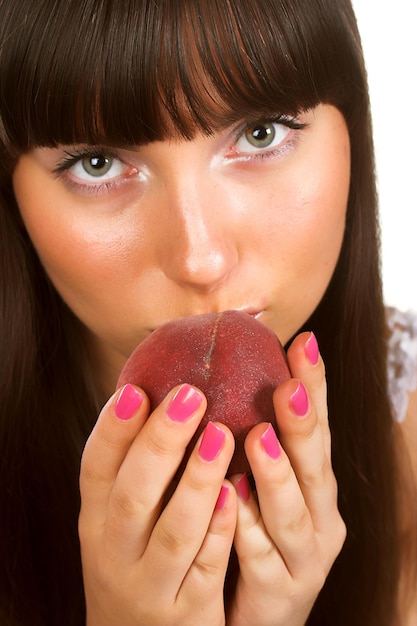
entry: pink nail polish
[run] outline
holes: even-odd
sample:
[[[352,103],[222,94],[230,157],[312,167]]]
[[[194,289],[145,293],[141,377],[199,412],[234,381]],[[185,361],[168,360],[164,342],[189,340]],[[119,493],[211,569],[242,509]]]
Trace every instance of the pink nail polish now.
[[[249,501],[251,491],[249,482],[248,478],[246,474],[244,474],[237,482],[236,486],[239,497],[245,502]]]
[[[281,454],[281,448],[279,442],[272,424],[271,423],[261,437],[262,446],[269,457],[275,460],[279,458]]]
[[[305,353],[308,359],[313,366],[318,364],[319,358],[319,350],[317,340],[313,332],[311,332],[310,336],[305,345]]]
[[[143,400],[143,396],[136,388],[129,384],[126,384],[122,389],[115,405],[115,413],[117,417],[122,420],[128,420],[132,418],[136,411],[140,406]]]
[[[308,396],[304,385],[299,381],[297,388],[290,398],[290,404],[291,408],[295,414],[299,417],[304,417],[307,415],[309,408],[309,403]]]
[[[212,422],[208,422],[201,441],[199,449],[199,455],[204,461],[211,462],[217,457],[223,445],[225,438],[225,433]]]
[[[220,510],[224,508],[226,504],[229,492],[229,488],[223,485],[221,488],[216,504],[215,508],[216,510]]]
[[[192,414],[198,409],[201,404],[203,399],[201,394],[195,389],[187,384],[183,384],[174,396],[166,412],[170,419],[176,422],[184,422],[191,417]]]

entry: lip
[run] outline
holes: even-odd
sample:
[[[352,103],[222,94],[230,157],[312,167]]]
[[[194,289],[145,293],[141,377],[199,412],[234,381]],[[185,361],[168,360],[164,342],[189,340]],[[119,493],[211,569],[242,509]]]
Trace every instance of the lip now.
[[[265,313],[265,309],[249,309],[242,307],[244,308],[240,308],[234,309],[234,310],[245,313],[256,319],[258,319]]]
[[[255,319],[258,320],[262,317],[265,312],[265,309],[259,309],[251,308],[243,306],[234,308],[232,307],[224,309],[217,311],[208,311],[207,314],[216,314],[224,312],[228,310],[232,310],[248,314]],[[201,313],[193,313],[195,314],[190,314],[177,318],[173,318],[159,324],[149,330],[150,333],[154,332],[158,328],[170,322],[175,321],[175,319],[185,319],[193,317],[197,315],[201,315]]]

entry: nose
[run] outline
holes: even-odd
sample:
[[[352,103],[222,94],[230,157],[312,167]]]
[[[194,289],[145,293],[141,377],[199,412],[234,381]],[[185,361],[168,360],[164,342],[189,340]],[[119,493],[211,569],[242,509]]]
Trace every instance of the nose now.
[[[187,176],[186,180],[176,180],[174,184],[167,186],[164,193],[164,203],[167,210],[163,212],[166,217],[164,244],[160,254],[162,269],[168,278],[183,287],[206,293],[213,291],[225,283],[238,263],[238,252],[235,227],[227,208],[228,200],[221,191],[216,191],[215,185],[210,186],[209,182]]]

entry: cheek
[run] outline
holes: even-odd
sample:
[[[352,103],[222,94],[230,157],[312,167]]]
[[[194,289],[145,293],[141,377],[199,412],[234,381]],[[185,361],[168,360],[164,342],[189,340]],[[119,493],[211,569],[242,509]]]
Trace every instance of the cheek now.
[[[30,237],[47,272],[53,281],[64,281],[76,285],[82,283],[84,278],[91,274],[92,268],[97,278],[104,278],[110,265],[113,250],[118,244],[103,230],[102,234],[96,228],[92,229],[86,220],[75,220],[67,219],[62,216],[69,213],[61,203],[62,215],[57,215],[49,208],[57,206],[46,198],[40,203],[33,202],[29,205],[24,202],[20,204],[23,219]]]
[[[332,272],[339,256],[345,228],[346,213],[350,186],[350,152],[347,132],[342,128],[330,144],[325,144],[316,156],[317,166],[305,171],[296,203],[298,208],[296,220],[300,235],[299,245],[300,251],[305,250],[310,252],[310,262],[314,265],[314,261],[328,269],[324,276]]]
[[[57,290],[73,311],[87,323],[96,316],[96,312],[100,311],[103,316],[114,307],[114,302],[122,302],[125,296],[124,277],[128,274],[125,267],[128,257],[126,247],[131,248],[124,237],[109,235],[109,229],[89,229],[87,225],[66,227],[62,224],[55,223],[47,236],[34,230],[30,233],[46,271]]]
[[[285,191],[275,201],[278,208],[275,215],[270,215],[268,246],[276,268],[274,296],[279,336],[284,341],[289,340],[311,315],[321,300],[331,279],[339,257],[344,235],[350,180],[350,162],[348,149],[341,152],[339,144],[339,152],[329,152],[321,162],[321,166],[314,168],[314,175],[307,169],[286,184]]]
[[[129,239],[130,228],[119,223],[116,216],[111,219],[104,211],[101,215],[90,208],[68,201],[67,193],[60,191],[54,181],[40,174],[23,159],[15,170],[14,181],[15,194],[25,226],[44,267],[55,286],[65,300],[72,304],[72,300],[84,305],[107,286],[114,283],[122,271],[127,248],[132,248]]]
[[[300,212],[298,225],[298,244],[300,254],[304,251],[309,253],[306,261],[310,260],[314,264],[314,260],[325,265],[334,266],[338,258],[345,228],[346,213],[349,186],[348,179],[339,179],[335,186],[332,179],[328,185],[325,180],[320,184],[314,181],[309,196],[300,202]]]
[[[282,269],[296,274],[300,281],[321,267],[332,269],[338,258],[344,233],[349,184],[349,176],[339,176],[334,185],[327,175],[321,178],[316,176],[313,180],[304,180],[302,185],[296,183],[272,203],[277,209],[269,214],[266,231],[269,249],[277,258]]]

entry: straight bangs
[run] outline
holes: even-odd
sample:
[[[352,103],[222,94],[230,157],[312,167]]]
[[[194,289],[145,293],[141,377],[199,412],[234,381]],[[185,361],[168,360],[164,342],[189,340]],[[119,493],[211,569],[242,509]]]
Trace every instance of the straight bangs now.
[[[3,10],[0,41],[6,42],[0,52],[0,140],[11,162],[31,147],[78,143],[131,146],[177,136],[189,139],[199,130],[207,134],[242,120],[269,113],[296,114],[322,102],[333,103],[345,113],[355,100],[351,90],[362,73],[349,1],[341,0],[68,0],[45,0],[38,2],[27,0]]]

